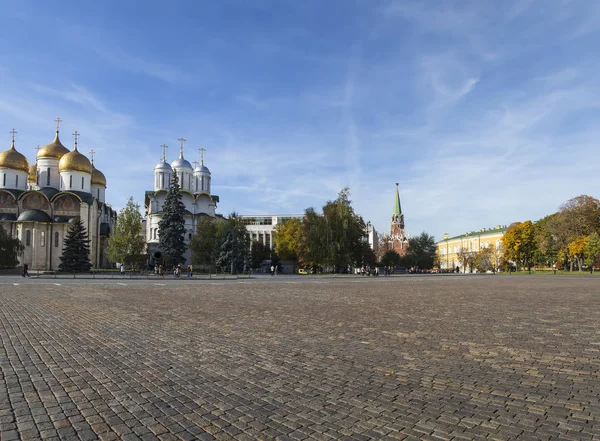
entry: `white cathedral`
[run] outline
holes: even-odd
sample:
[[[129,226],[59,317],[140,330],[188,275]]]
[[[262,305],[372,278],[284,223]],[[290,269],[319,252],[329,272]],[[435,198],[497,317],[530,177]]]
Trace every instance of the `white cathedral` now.
[[[173,174],[177,174],[182,196],[182,201],[186,208],[185,215],[186,227],[185,241],[188,246],[185,254],[186,262],[191,263],[191,251],[189,247],[189,242],[195,233],[199,217],[208,216],[215,218],[223,218],[215,212],[219,200],[218,196],[210,194],[211,188],[211,172],[204,164],[204,149],[199,149],[201,153],[201,162],[194,162],[195,167],[185,158],[183,152],[185,139],[180,138],[180,148],[179,157],[170,164],[166,161],[166,152],[167,146],[163,145],[163,154],[161,160],[154,168],[154,190],[145,192],[146,235],[149,257],[158,259],[159,253],[159,223],[162,218],[162,208],[172,181]]]
[[[0,153],[0,225],[13,237],[18,237],[25,249],[19,257],[20,265],[27,264],[32,270],[58,270],[65,238],[70,225],[76,216],[81,217],[90,239],[90,259],[93,268],[109,267],[109,262],[105,254],[108,238],[116,220],[117,213],[105,201],[106,179],[103,173],[96,169],[92,161],[78,151],[78,132],[74,133],[75,138],[74,147],[71,151],[62,144],[59,138],[60,117],[57,121],[55,138],[50,144],[38,149],[35,162],[30,166],[26,157],[15,149],[15,132],[13,128],[11,147],[7,150]]]

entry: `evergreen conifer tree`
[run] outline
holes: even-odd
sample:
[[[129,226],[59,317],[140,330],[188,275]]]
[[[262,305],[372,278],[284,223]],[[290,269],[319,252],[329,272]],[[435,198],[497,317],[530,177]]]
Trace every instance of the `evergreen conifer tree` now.
[[[245,226],[242,224],[241,219],[234,212],[227,221],[223,229],[221,237],[219,238],[216,250],[216,265],[220,267],[224,272],[237,273],[245,271],[249,268],[250,263],[250,237]]]
[[[184,216],[185,210],[185,206],[182,201],[177,173],[173,173],[173,178],[162,209],[163,213],[161,221],[159,223],[159,246],[163,254],[165,263],[168,269],[172,265],[183,264],[185,261],[184,254],[186,250],[185,239],[185,221]]]
[[[11,237],[0,225],[0,268],[13,268],[17,266],[18,262],[18,254],[23,251],[24,247],[17,238]]]
[[[65,238],[63,252],[60,258],[59,270],[67,272],[86,272],[90,270],[91,266],[89,255],[90,250],[89,243],[88,234],[81,219],[78,215],[69,229]]]

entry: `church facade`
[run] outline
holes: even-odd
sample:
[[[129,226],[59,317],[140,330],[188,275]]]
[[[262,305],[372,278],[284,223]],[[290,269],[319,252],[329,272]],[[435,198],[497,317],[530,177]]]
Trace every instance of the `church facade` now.
[[[78,151],[78,133],[74,132],[75,138],[73,151],[66,148],[59,139],[59,123],[62,121],[58,118],[55,137],[51,143],[39,149],[34,163],[30,166],[26,157],[16,150],[14,129],[10,148],[0,153],[0,224],[11,236],[19,239],[25,249],[19,257],[20,266],[26,263],[32,270],[58,270],[65,237],[74,218],[79,216],[82,220],[90,239],[90,260],[93,268],[110,267],[105,251],[110,233],[116,220],[117,213],[105,201],[106,178],[87,157]]]
[[[154,189],[145,192],[145,229],[146,241],[150,258],[156,260],[160,260],[159,239],[159,224],[162,218],[162,208],[174,174],[178,177],[182,201],[185,206],[185,240],[187,248],[184,256],[187,263],[191,263],[191,251],[189,247],[189,243],[196,230],[198,220],[202,217],[223,218],[216,211],[219,196],[211,195],[211,173],[204,163],[204,149],[199,149],[201,153],[201,162],[194,162],[194,166],[184,158],[184,145],[185,139],[180,138],[180,148],[179,157],[170,163],[166,159],[166,152],[167,146],[163,145],[163,154],[160,161],[154,168]]]

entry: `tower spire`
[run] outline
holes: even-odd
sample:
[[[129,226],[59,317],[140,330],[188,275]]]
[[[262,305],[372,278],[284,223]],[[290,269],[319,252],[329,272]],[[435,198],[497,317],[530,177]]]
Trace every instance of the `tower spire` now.
[[[393,216],[398,216],[402,215],[399,193],[399,183],[396,183],[396,193],[394,203]]]

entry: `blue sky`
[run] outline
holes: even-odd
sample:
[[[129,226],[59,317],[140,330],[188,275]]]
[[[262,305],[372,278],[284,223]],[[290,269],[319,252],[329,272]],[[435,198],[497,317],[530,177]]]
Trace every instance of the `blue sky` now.
[[[399,182],[407,229],[413,236],[424,230],[440,239],[444,231],[453,234],[520,220],[537,219],[556,210],[567,199],[585,193],[599,198],[600,130],[600,2],[581,0],[464,1],[284,0],[42,2],[0,0],[0,124],[6,148],[10,145],[10,128],[17,128],[17,148],[33,160],[36,146],[52,141],[55,117],[62,117],[62,142],[72,146],[71,132],[79,130],[81,151],[96,150],[96,165],[108,178],[107,200],[120,209],[131,195],[142,204],[144,191],[152,188],[154,167],[161,155],[160,144],[167,143],[169,160],[177,158],[179,137],[187,138],[185,157],[190,160],[199,159],[198,147],[206,147],[206,163],[213,175],[213,193],[220,196],[219,212],[295,214],[310,206],[319,207],[349,185],[356,210],[381,231],[388,231],[395,186]]]

